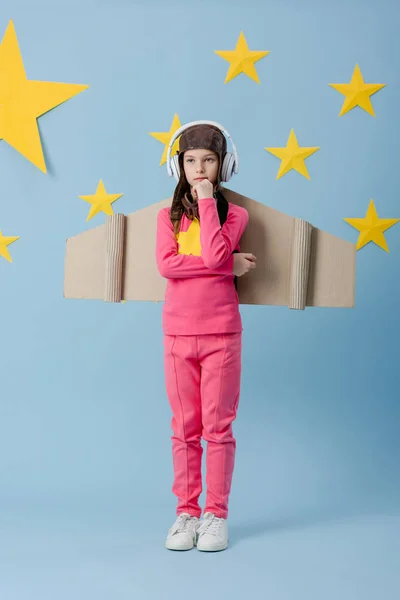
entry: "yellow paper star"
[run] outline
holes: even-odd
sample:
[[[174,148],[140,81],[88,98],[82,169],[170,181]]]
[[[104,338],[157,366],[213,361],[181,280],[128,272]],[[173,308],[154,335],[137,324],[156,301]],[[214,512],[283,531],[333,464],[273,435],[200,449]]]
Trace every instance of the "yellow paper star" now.
[[[242,72],[256,82],[260,83],[254,63],[258,61],[270,53],[270,51],[253,51],[249,50],[243,31],[241,31],[236,45],[235,50],[221,51],[213,51],[231,64],[230,65],[224,83],[225,84],[234,78]]]
[[[0,231],[0,256],[4,257],[7,261],[12,262],[12,259],[10,255],[7,247],[14,242],[19,239],[19,236],[9,237],[11,236],[3,236],[1,230]]]
[[[339,117],[350,111],[355,107],[358,106],[364,110],[372,116],[375,116],[374,110],[371,101],[369,97],[387,85],[385,84],[369,84],[365,83],[358,64],[356,64],[350,83],[346,84],[328,84],[333,88],[345,96],[345,99],[340,112]]]
[[[373,200],[371,199],[365,218],[344,218],[344,220],[358,230],[360,234],[357,241],[356,248],[358,250],[367,244],[372,241],[388,253],[389,251],[383,232],[399,221],[400,219],[379,219]]]
[[[37,122],[37,118],[57,106],[89,87],[85,85],[46,82],[27,79],[13,22],[10,21],[0,45],[0,137],[46,174],[46,166]]]
[[[186,232],[179,232],[177,238],[179,246],[178,254],[190,255],[197,256],[201,256],[200,229],[200,224],[198,219],[194,219]]]
[[[114,214],[111,205],[114,202],[124,194],[107,194],[102,180],[100,180],[97,187],[95,195],[87,195],[79,196],[79,198],[93,205],[92,206],[87,217],[86,221],[89,221],[92,217],[96,215],[101,211],[110,216]]]
[[[320,147],[300,147],[293,129],[291,129],[288,139],[286,147],[282,147],[264,148],[269,152],[280,159],[282,161],[275,180],[277,180],[288,172],[293,169],[308,179],[310,179],[304,160],[317,151]]]
[[[160,163],[160,166],[166,162],[168,146],[172,137],[177,130],[181,127],[181,123],[177,114],[175,114],[169,131],[167,132],[150,132],[149,136],[150,135],[165,145],[164,149]],[[171,152],[171,158],[179,149],[179,137],[175,141],[172,147]]]

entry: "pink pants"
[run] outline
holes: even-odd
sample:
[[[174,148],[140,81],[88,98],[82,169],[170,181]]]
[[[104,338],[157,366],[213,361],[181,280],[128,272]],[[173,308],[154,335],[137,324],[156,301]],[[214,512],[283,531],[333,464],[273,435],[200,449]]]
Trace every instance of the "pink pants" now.
[[[198,502],[202,489],[202,452],[201,438],[207,441],[206,468],[206,480],[207,492],[204,512],[209,511],[220,517],[227,518],[229,497],[235,460],[236,441],[232,433],[232,424],[236,417],[240,394],[242,333],[229,334],[189,336],[164,335],[164,359],[167,396],[172,410],[172,448],[174,475],[172,491],[178,498],[177,514],[184,512],[200,517],[202,512]]]

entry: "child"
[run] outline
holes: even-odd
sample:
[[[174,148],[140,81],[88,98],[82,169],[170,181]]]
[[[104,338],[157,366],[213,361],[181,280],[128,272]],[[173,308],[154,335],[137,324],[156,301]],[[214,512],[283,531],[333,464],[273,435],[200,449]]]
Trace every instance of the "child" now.
[[[235,280],[256,266],[253,254],[239,253],[239,242],[249,220],[246,209],[227,202],[220,190],[221,172],[227,181],[232,173],[226,174],[227,141],[220,128],[215,125],[201,123],[183,127],[175,169],[175,176],[178,180],[171,207],[160,210],[157,219],[156,261],[160,274],[168,280],[163,311],[164,355],[166,390],[172,413],[172,444],[174,475],[173,492],[177,497],[177,518],[168,533],[165,545],[170,550],[188,550],[195,546],[202,551],[225,550],[228,545],[227,517],[236,446],[236,441],[232,434],[232,423],[236,417],[239,399],[241,372],[242,326]],[[207,441],[206,474],[207,493],[203,523],[199,521],[201,510],[198,500],[202,490],[202,438]]]

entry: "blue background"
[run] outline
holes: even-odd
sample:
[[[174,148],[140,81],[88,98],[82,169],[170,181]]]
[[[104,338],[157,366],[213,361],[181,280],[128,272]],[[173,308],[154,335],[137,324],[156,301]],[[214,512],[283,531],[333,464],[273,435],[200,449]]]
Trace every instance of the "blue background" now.
[[[395,2],[296,1],[199,3],[141,4],[114,0],[46,3],[22,0],[0,4],[0,37],[13,18],[28,79],[90,84],[90,88],[38,119],[49,171],[46,176],[2,140],[0,144],[0,228],[4,234],[21,236],[9,249],[14,263],[0,259],[0,596],[6,600],[168,598],[218,596],[321,600],[399,598],[400,515],[399,360],[400,223],[385,232],[390,254],[371,243],[357,253],[356,309],[290,311],[283,307],[242,307],[244,336],[242,396],[235,428],[237,455],[230,506],[230,549],[220,554],[170,553],[162,545],[175,516],[170,443],[170,412],[164,389],[160,303],[111,304],[62,299],[65,239],[104,222],[104,213],[86,222],[89,206],[77,196],[94,193],[100,177],[109,193],[124,193],[112,208],[126,214],[171,196],[175,185],[160,162],[164,146],[148,133],[169,130],[175,112],[183,123],[207,118],[223,124],[233,137],[240,155],[240,172],[228,187],[355,243],[359,233],[342,219],[364,216],[372,197],[381,218],[399,218],[398,159],[400,87],[398,23],[400,12]],[[376,118],[357,108],[338,118],[344,97],[328,85],[349,82],[357,62],[366,82],[387,84],[372,99]],[[256,64],[260,86],[243,74],[223,85],[229,64],[213,51],[233,49],[242,29],[251,50],[270,50],[270,54]],[[306,162],[311,181],[292,171],[276,182],[279,161],[263,148],[285,145],[292,127],[301,146],[321,146]]]

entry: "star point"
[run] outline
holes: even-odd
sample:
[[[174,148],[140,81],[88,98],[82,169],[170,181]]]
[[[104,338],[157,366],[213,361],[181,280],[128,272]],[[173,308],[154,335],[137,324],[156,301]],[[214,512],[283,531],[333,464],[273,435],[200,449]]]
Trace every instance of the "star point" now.
[[[190,255],[197,256],[201,256],[200,229],[200,225],[199,221],[195,217],[186,232],[179,232],[177,239],[179,246],[178,254]]]
[[[250,50],[243,32],[241,31],[234,50],[219,51],[215,50],[214,52],[219,56],[230,63],[230,65],[224,83],[224,85],[236,77],[241,73],[243,73],[259,84],[260,82],[255,66],[256,63],[270,53],[270,51],[254,51]]]
[[[0,45],[0,137],[44,173],[47,171],[37,120],[42,115],[73,97],[89,87],[88,85],[72,84],[32,80],[27,79],[13,21],[10,20]]]
[[[375,114],[370,97],[381,89],[387,85],[385,84],[373,84],[365,83],[359,65],[356,63],[350,83],[344,84],[328,84],[334,89],[346,97],[345,98],[339,116],[340,117],[358,106],[372,116],[375,116]]]
[[[384,232],[398,222],[400,219],[384,219],[379,218],[373,201],[371,198],[365,217],[363,218],[343,218],[346,222],[359,231],[359,235],[356,246],[357,251],[370,242],[373,242],[388,253],[389,249],[386,240],[384,236]]]
[[[0,256],[1,256],[7,260],[8,262],[12,263],[12,259],[10,254],[8,250],[8,246],[13,243],[19,239],[19,236],[4,236],[0,229]]]
[[[85,221],[89,221],[93,217],[103,211],[106,215],[112,216],[114,214],[113,209],[111,205],[113,203],[118,199],[124,195],[122,193],[118,194],[107,194],[103,181],[100,178],[95,194],[91,195],[82,195],[78,197],[92,205]]]
[[[281,164],[276,177],[276,181],[293,169],[306,178],[310,179],[309,174],[304,160],[320,149],[319,147],[300,147],[295,134],[294,129],[291,129],[287,142],[286,147],[268,147],[264,149],[281,160]]]
[[[168,132],[150,132],[149,134],[164,145],[164,150],[160,162],[159,167],[166,163],[168,147],[171,139],[174,134],[181,126],[181,124],[177,113],[175,113],[173,119],[172,123]],[[171,151],[171,158],[179,149],[179,138],[174,141]]]

